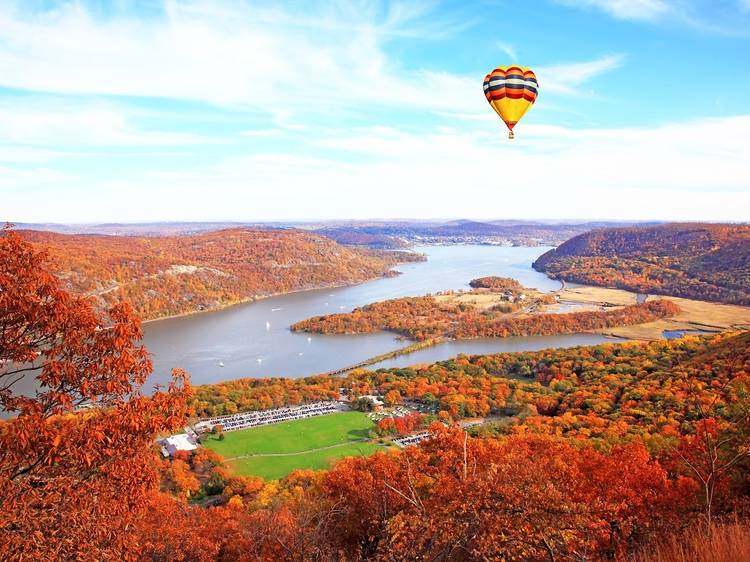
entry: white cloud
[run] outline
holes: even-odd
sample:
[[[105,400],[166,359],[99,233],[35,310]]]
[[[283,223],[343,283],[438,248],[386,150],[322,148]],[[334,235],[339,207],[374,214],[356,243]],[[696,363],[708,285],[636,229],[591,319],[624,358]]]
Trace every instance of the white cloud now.
[[[16,146],[9,144],[2,144],[3,140],[2,130],[0,133],[0,162],[5,162],[25,165],[33,163],[37,164],[48,162],[62,156],[66,153],[56,150],[35,147],[21,146]]]
[[[715,0],[554,0],[559,4],[575,8],[599,10],[617,19],[650,23],[670,22],[690,27],[703,32],[732,36],[748,36],[748,29],[750,9],[750,0],[723,0],[719,3]]]
[[[143,130],[134,123],[135,113],[117,105],[102,102],[86,103],[75,102],[65,103],[45,101],[34,98],[29,101],[0,101],[0,143],[45,146],[62,148],[78,145],[143,145],[147,146],[162,145],[177,145],[216,142],[216,140],[192,134]]]
[[[79,187],[65,191],[65,201],[52,197],[25,198],[21,193],[4,198],[4,212],[16,221],[67,220],[208,220],[215,219],[254,220],[318,218],[428,217],[443,216],[486,218],[531,218],[538,217],[691,220],[745,220],[750,203],[750,177],[746,174],[750,155],[750,115],[729,118],[678,123],[651,129],[628,128],[576,130],[550,126],[519,126],[516,141],[509,142],[500,127],[478,126],[471,132],[456,132],[448,129],[422,134],[386,127],[344,130],[317,141],[304,154],[282,152],[231,157],[197,170],[147,173],[134,182],[102,180],[97,194]]]
[[[253,8],[235,4],[193,1],[166,3],[167,13],[164,20],[134,20],[121,17],[98,21],[78,3],[67,4],[57,10],[29,19],[6,13],[0,15],[0,43],[7,45],[0,53],[0,85],[47,92],[152,96],[205,101],[220,104],[264,107],[272,111],[325,106],[334,110],[341,102],[424,103],[422,80],[430,75],[402,70],[389,63],[381,47],[392,36],[411,33],[440,34],[449,26],[424,24],[425,8],[395,4],[381,17],[369,10],[355,10],[343,4],[335,16],[294,14]],[[442,107],[447,103],[440,95],[432,95],[433,103]]]
[[[535,70],[540,83],[540,90],[564,94],[577,94],[577,88],[598,75],[619,68],[623,63],[625,57],[621,54],[610,54],[593,60],[573,63],[569,63],[539,68]],[[586,86],[586,90],[591,89]]]
[[[165,18],[146,21],[120,17],[97,21],[76,2],[32,19],[0,12],[0,85],[47,92],[38,96],[9,97],[0,103],[0,162],[0,211],[13,221],[272,219],[411,216],[524,217],[586,217],[688,219],[742,219],[750,191],[746,162],[750,160],[750,116],[684,123],[655,128],[575,129],[522,123],[515,143],[507,143],[501,123],[489,117],[479,77],[425,69],[409,69],[388,55],[384,45],[393,37],[439,37],[452,32],[460,23],[433,20],[423,4],[395,4],[383,13],[369,3],[293,13],[222,2],[167,1]],[[249,122],[223,141],[237,143],[223,154],[243,154],[241,145],[254,137],[267,140],[265,152],[241,156],[203,156],[179,171],[165,172],[155,160],[129,171],[129,177],[72,177],[50,168],[49,163],[72,150],[94,151],[96,146],[157,146],[207,143],[216,140],[192,134],[146,129],[144,123],[159,121],[130,100],[128,104],[91,97],[75,102],[57,93],[107,94],[195,100],[242,110],[221,112],[234,126],[245,114],[272,116]],[[591,91],[590,81],[625,64],[623,54],[611,54],[584,61],[535,67],[543,94],[564,96]],[[452,121],[458,129],[424,124],[410,130],[382,127],[343,129],[345,117],[358,112],[375,121],[383,108],[419,111],[471,121]],[[618,17],[646,20],[658,16],[654,3],[592,2],[586,2]],[[343,128],[337,131],[320,125],[330,117]],[[266,152],[286,138],[294,138],[285,149]],[[515,59],[513,45],[496,45]]]
[[[669,13],[674,9],[670,2],[663,0],[558,0],[559,3],[569,6],[587,8],[595,8],[603,11],[619,19],[649,21],[653,21]]]
[[[22,169],[0,165],[0,191],[3,197],[3,205],[2,212],[9,212],[15,200],[22,200],[33,207],[38,201],[32,191],[44,186],[53,185],[71,179],[66,174],[50,168],[42,167],[26,168]],[[15,212],[23,214],[30,211],[14,208]]]
[[[501,42],[497,42],[497,47],[503,52],[511,59],[510,63],[512,64],[517,62],[517,55],[516,51],[512,45],[507,43]]]
[[[294,14],[275,10],[262,10],[235,3],[191,1],[167,3],[164,19],[136,20],[122,16],[101,20],[95,18],[77,3],[70,3],[57,10],[30,17],[0,11],[0,76],[0,85],[49,93],[139,96],[194,100],[267,112],[286,127],[314,112],[318,115],[338,114],[346,108],[356,111],[375,106],[409,108],[415,111],[478,111],[484,102],[481,92],[481,76],[466,76],[423,68],[406,68],[386,54],[385,45],[395,36],[418,36],[434,37],[453,32],[465,23],[436,20],[426,4],[392,4],[385,14],[380,14],[373,4],[358,5],[356,9],[345,3],[313,13]],[[566,70],[565,83],[577,80],[573,71],[582,65],[589,70],[587,78],[616,66],[617,61],[606,57],[560,68]],[[557,67],[551,67],[550,91],[567,92],[565,87],[555,88]],[[500,45],[513,59],[516,53],[511,45]],[[429,97],[425,95],[425,83],[431,84]]]

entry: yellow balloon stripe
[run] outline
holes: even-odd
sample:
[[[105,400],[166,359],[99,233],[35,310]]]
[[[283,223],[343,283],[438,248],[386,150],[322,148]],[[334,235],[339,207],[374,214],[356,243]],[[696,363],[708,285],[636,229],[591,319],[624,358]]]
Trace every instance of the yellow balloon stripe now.
[[[520,99],[503,98],[490,102],[490,105],[511,130],[533,104],[533,103],[522,98]]]

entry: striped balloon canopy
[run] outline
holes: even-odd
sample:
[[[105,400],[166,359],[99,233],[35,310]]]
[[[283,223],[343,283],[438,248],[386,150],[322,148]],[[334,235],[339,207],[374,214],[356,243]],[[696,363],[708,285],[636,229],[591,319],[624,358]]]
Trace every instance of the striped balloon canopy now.
[[[534,103],[537,97],[538,85],[535,73],[529,68],[518,66],[502,66],[496,68],[485,77],[483,86],[486,99],[494,110],[505,123],[509,130],[509,138],[514,139],[513,128],[526,112]]]

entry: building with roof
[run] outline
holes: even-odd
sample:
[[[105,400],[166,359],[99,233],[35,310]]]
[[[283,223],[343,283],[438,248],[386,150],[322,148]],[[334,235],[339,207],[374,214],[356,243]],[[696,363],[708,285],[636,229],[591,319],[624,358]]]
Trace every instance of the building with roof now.
[[[197,449],[198,445],[194,438],[187,434],[177,434],[166,438],[160,442],[162,455],[166,457],[174,456],[178,451],[191,451]]]

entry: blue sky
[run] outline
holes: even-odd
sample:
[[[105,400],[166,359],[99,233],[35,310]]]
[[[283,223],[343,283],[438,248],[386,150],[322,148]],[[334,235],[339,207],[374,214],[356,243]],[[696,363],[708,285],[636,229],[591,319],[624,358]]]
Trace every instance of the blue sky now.
[[[749,220],[750,211],[750,0],[584,0],[448,2],[340,2],[118,1],[114,2],[0,1],[0,220],[83,222],[174,220],[280,220],[414,217],[718,220]],[[481,93],[484,74],[498,65],[512,63],[533,67],[539,79],[541,94],[510,140]]]

